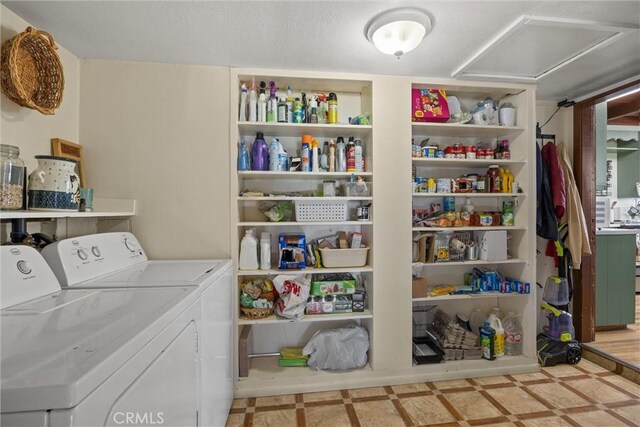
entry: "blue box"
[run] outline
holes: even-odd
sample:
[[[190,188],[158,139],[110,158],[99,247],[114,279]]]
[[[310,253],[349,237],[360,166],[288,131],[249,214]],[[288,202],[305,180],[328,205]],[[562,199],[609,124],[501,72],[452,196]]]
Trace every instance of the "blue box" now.
[[[279,269],[304,269],[306,266],[306,239],[304,234],[286,234],[284,233],[279,235]]]

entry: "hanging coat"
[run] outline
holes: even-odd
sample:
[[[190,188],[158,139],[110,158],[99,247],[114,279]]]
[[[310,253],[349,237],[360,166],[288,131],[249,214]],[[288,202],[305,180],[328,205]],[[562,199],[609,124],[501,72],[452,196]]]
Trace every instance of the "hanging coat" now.
[[[556,146],[554,143],[546,143],[541,151],[543,161],[545,162],[549,170],[549,175],[551,187],[553,206],[557,219],[559,220],[564,216],[566,208],[566,204],[565,181],[564,174],[559,161]]]
[[[553,206],[552,194],[549,170],[541,155],[540,148],[536,142],[536,148],[537,192],[537,202],[536,231],[538,236],[555,241],[558,240],[558,224],[555,212]]]
[[[566,239],[565,245],[571,253],[572,257],[572,269],[580,269],[581,265],[582,256],[591,254],[588,230],[580,198],[575,181],[569,157],[565,146],[562,142],[559,146],[559,159],[566,181],[566,192],[567,198],[566,217],[566,221],[568,225],[568,235]]]

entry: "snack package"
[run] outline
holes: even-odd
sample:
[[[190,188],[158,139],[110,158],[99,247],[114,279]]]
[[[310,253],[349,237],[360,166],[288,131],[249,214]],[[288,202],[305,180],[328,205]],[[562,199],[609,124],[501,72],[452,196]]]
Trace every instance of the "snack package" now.
[[[275,306],[275,312],[280,316],[290,319],[299,319],[303,317],[307,300],[309,296],[310,288],[310,276],[298,275],[300,276],[286,275],[278,275],[273,280],[273,284],[278,294],[278,299]]]
[[[417,122],[447,122],[450,117],[448,104],[446,98],[446,94],[444,90],[430,89],[412,89],[412,121]]]

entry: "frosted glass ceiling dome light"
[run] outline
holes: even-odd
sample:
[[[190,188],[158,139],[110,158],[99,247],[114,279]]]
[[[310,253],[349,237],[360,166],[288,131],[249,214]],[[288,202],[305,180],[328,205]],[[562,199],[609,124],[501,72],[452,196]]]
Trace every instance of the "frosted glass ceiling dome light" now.
[[[412,8],[400,8],[387,11],[377,15],[369,21],[365,29],[365,34],[368,40],[375,45],[377,49],[384,53],[398,57],[416,48],[430,31],[432,26],[430,17],[423,10]]]

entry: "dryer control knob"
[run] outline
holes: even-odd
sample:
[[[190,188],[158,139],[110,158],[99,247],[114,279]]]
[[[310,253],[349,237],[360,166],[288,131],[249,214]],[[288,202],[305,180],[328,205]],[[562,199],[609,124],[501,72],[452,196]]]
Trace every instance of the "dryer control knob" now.
[[[99,257],[101,256],[101,252],[98,246],[93,246],[91,250],[91,251],[95,257]]]
[[[86,250],[84,249],[79,249],[77,252],[78,257],[82,260],[87,260],[88,258],[88,254]]]
[[[32,271],[31,265],[27,261],[22,260],[18,261],[17,266],[18,270],[23,274],[30,274]]]
[[[127,239],[125,239],[124,242],[125,247],[130,251],[134,253],[137,249],[136,245],[131,241]]]

